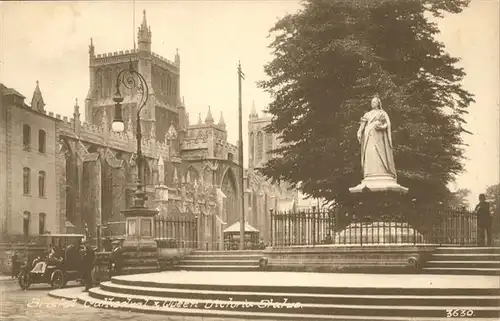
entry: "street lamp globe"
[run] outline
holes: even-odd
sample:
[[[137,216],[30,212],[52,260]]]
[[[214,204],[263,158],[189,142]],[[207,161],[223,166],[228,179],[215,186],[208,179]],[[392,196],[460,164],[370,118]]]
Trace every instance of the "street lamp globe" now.
[[[112,130],[115,132],[123,132],[124,130],[124,125],[123,121],[118,121],[114,120],[112,124]]]

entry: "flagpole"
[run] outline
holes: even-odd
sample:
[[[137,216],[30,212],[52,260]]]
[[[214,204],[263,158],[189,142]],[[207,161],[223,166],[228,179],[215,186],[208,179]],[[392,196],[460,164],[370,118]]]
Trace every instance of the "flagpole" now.
[[[239,157],[241,188],[241,205],[240,228],[240,250],[244,250],[245,238],[245,222],[244,199],[245,194],[244,189],[244,181],[243,148],[243,144],[242,111],[242,79],[244,79],[244,74],[242,71],[240,61],[238,64],[238,77],[239,109],[239,151],[238,153]]]
[[[133,37],[134,51],[134,53],[136,49],[135,36],[135,0],[133,0],[133,34],[132,32]]]

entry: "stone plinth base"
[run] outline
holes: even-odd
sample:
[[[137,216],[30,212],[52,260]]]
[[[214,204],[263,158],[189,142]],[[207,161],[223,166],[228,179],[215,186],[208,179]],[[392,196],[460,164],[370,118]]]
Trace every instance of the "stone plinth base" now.
[[[326,272],[348,272],[353,273],[357,272],[370,273],[415,273],[419,272],[421,266],[427,261],[437,245],[401,244],[385,245],[382,244],[378,245],[328,245],[306,246],[293,246],[282,248],[268,248],[264,251],[261,266],[264,270],[283,271]]]
[[[122,274],[131,274],[155,272],[159,271],[158,258],[158,250],[156,241],[151,238],[141,238],[139,239],[130,237],[124,240],[121,248],[121,252],[123,259],[123,263]]]
[[[369,223],[351,223],[343,230],[335,234],[334,239],[334,244],[406,244],[420,244],[424,243],[424,239],[423,235],[411,227],[408,223],[402,222],[373,222]]]
[[[359,193],[363,192],[367,190],[374,192],[385,191],[389,191],[396,192],[404,194],[408,192],[408,188],[402,186],[397,183],[396,179],[391,176],[376,176],[372,177],[365,178],[359,185],[348,189],[352,193]]]

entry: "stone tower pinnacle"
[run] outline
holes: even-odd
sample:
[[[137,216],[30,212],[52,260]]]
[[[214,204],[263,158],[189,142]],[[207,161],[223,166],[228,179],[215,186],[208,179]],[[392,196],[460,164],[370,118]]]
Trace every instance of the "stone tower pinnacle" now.
[[[39,87],[39,82],[37,79],[36,84],[36,86],[34,91],[31,103],[31,108],[40,112],[43,112],[45,104],[43,99],[42,94]]]
[[[256,102],[252,101],[252,107],[250,115],[250,119],[254,119],[258,118],[258,115],[256,111],[255,103]]]
[[[177,47],[175,57],[175,63],[178,67],[180,64],[180,59],[179,50]]]
[[[209,125],[210,125],[214,124],[214,120],[211,113],[211,108],[212,107],[208,106],[208,111],[207,115],[205,119],[205,123]]]
[[[225,121],[223,116],[223,112],[221,110],[220,118],[218,124],[221,127],[225,128],[226,126]]]
[[[143,14],[143,18],[140,28],[139,26],[138,37],[138,47],[139,51],[146,51],[150,52],[151,50],[151,31],[148,25],[147,24],[146,12],[144,9]]]
[[[90,39],[89,52],[89,56],[92,57],[96,56],[95,55],[95,48],[93,43],[93,39],[91,37]]]

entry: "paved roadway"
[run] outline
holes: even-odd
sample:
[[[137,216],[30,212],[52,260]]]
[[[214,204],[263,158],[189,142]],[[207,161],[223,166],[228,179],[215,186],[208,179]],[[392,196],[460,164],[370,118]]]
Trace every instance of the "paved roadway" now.
[[[117,310],[99,309],[84,306],[80,304],[69,301],[56,299],[48,296],[48,292],[51,290],[48,286],[42,285],[35,285],[27,291],[21,290],[16,281],[6,280],[0,280],[0,320],[3,321],[65,321],[112,321],[116,320],[137,321],[241,321],[241,319],[189,317],[148,314],[137,313]]]

